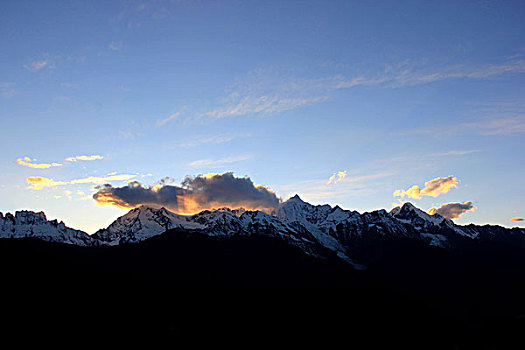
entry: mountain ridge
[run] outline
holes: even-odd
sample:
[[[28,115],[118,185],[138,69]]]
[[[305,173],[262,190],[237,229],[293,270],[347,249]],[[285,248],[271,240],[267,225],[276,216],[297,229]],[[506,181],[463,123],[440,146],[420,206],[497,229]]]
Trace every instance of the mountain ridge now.
[[[163,207],[157,208],[145,205],[132,209],[105,228],[99,230],[92,235],[66,227],[64,223],[56,220],[48,221],[44,212],[18,211],[13,215],[0,213],[0,238],[12,238],[35,237],[46,241],[85,246],[107,245],[112,246],[129,243],[137,243],[174,229],[203,233],[209,236],[225,237],[240,236],[266,236],[279,238],[287,243],[301,248],[306,254],[321,258],[336,256],[351,264],[358,269],[364,268],[369,259],[363,253],[363,247],[399,240],[412,240],[447,250],[456,249],[460,246],[481,240],[505,242],[525,247],[525,229],[517,228],[509,229],[493,225],[458,225],[438,214],[430,215],[408,202],[387,212],[383,209],[362,213],[328,205],[311,205],[296,195],[281,204],[270,214],[260,211],[224,208],[203,211],[193,215],[181,215],[174,213]]]

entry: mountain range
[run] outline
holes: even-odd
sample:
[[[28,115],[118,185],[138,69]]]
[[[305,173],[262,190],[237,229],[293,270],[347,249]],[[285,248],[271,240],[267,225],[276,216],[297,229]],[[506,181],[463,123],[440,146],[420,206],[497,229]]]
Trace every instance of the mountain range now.
[[[270,213],[224,208],[186,216],[178,215],[164,208],[136,207],[93,235],[66,227],[62,222],[47,219],[43,212],[20,211],[0,215],[0,251],[2,316],[0,320],[0,339],[28,342],[41,346],[44,339],[72,344],[92,342],[93,347],[111,340],[117,345],[136,345],[139,338],[146,338],[148,347],[160,340],[187,347],[229,347],[352,348],[477,349],[519,349],[525,325],[525,229],[487,225],[458,225],[437,214],[430,215],[408,203],[393,209],[361,213],[327,205],[310,205],[295,195]]]
[[[35,237],[45,241],[71,244],[82,246],[112,246],[143,241],[172,229],[178,229],[218,237],[263,236],[276,238],[303,250],[306,254],[321,258],[335,256],[351,264],[354,268],[363,269],[372,261],[365,248],[387,242],[411,240],[446,250],[455,250],[470,244],[481,242],[502,242],[525,248],[525,229],[517,228],[510,229],[492,225],[458,225],[438,214],[430,215],[408,202],[389,211],[383,210],[361,213],[327,205],[312,205],[303,201],[297,194],[281,204],[270,214],[260,211],[234,210],[223,208],[211,211],[207,210],[191,216],[178,215],[164,208],[141,206],[120,217],[107,227],[99,230],[93,235],[66,227],[63,222],[48,221],[44,212],[18,211],[13,215],[0,213],[0,238],[22,238]]]

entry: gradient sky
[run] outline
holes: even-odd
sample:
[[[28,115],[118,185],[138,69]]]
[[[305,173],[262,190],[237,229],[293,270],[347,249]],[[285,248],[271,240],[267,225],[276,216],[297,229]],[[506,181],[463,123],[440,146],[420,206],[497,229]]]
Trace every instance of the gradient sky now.
[[[149,187],[167,176],[178,185],[185,175],[232,172],[266,186],[285,199],[296,193],[313,204],[331,204],[362,212],[383,208],[389,210],[397,203],[408,200],[424,210],[455,202],[471,202],[477,210],[464,213],[455,222],[522,226],[525,215],[525,20],[525,2],[465,1],[107,1],[0,1],[0,172],[0,212],[24,209],[45,211],[48,217],[63,220],[68,226],[92,232],[109,224],[125,211],[114,207],[97,205],[92,197],[98,184],[121,186],[134,179]],[[434,192],[425,190],[425,183],[437,178],[454,179],[453,185]],[[417,184],[420,198],[411,198],[405,193]],[[46,186],[35,186],[35,178],[49,179]]]

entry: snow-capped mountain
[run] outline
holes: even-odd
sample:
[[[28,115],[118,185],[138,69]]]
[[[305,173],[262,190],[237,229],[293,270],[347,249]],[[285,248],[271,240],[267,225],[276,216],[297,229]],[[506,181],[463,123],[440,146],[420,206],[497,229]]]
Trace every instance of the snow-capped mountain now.
[[[83,246],[90,246],[96,244],[96,240],[83,231],[73,229],[66,227],[64,223],[56,220],[48,221],[43,212],[21,211],[16,211],[14,215],[6,212],[5,217],[0,211],[0,238],[22,238],[33,237],[52,242],[58,242]]]
[[[200,229],[205,227],[196,221],[191,221],[189,217],[176,214],[169,211],[164,208],[157,209],[146,206],[142,206],[131,210],[126,214],[118,218],[106,228],[98,231],[92,237],[108,245],[117,245],[123,243],[139,242],[151,237],[164,233],[168,230],[176,228],[189,229]]]
[[[81,231],[68,228],[61,222],[47,220],[44,214],[25,211],[16,212],[14,216],[8,213],[4,217],[0,212],[0,237],[5,238],[37,237],[47,241],[60,242],[79,245],[114,245],[139,242],[173,229],[179,229],[190,232],[197,232],[210,236],[222,237],[259,235],[277,238],[300,248],[307,254],[319,257],[337,256],[359,268],[362,261],[367,260],[363,248],[403,240],[414,240],[420,243],[452,250],[457,245],[479,240],[492,241],[511,241],[515,244],[525,247],[525,230],[518,228],[508,229],[498,226],[458,225],[438,214],[430,215],[408,203],[389,211],[379,210],[360,214],[356,211],[344,210],[337,206],[308,204],[296,195],[278,206],[272,215],[259,211],[233,210],[226,208],[207,210],[191,216],[178,215],[164,208],[155,208],[143,206],[131,210],[108,226],[91,236]]]

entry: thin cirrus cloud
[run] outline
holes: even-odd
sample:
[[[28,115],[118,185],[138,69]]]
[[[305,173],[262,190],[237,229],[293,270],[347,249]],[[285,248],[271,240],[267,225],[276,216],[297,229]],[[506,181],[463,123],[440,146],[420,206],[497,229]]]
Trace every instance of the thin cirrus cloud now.
[[[38,169],[45,169],[53,167],[58,167],[62,166],[62,164],[56,163],[33,163],[34,160],[26,156],[27,157],[22,158],[18,158],[15,163],[23,166]]]
[[[45,68],[49,69],[53,69],[55,67],[54,63],[56,56],[52,56],[47,53],[44,53],[42,59],[36,60],[34,60],[24,66],[24,68],[28,70],[33,72],[41,70]]]
[[[447,219],[458,219],[462,214],[475,211],[477,208],[469,201],[461,203],[454,202],[441,205],[439,208],[433,207],[427,211],[429,215],[439,214]]]
[[[156,123],[156,125],[157,127],[162,126],[168,123],[173,120],[178,118],[181,116],[181,112],[179,111],[180,112],[173,113],[167,117],[163,119],[158,120]]]
[[[75,156],[66,158],[65,160],[69,162],[84,161],[100,160],[104,158],[103,156],[97,155],[92,155],[88,156],[84,155],[79,155],[81,156]]]
[[[396,88],[426,84],[452,79],[487,79],[504,74],[519,73],[525,72],[525,59],[513,59],[496,64],[475,66],[469,65],[459,65],[443,67],[437,69],[419,68],[406,62],[400,64],[388,65],[374,75],[348,77],[344,75],[339,75],[316,78],[302,78],[290,77],[285,74],[277,74],[271,70],[257,70],[238,80],[229,88],[230,92],[213,108],[201,113],[195,113],[199,117],[222,118],[249,115],[273,115],[329,100],[335,91],[354,88],[361,86],[377,86],[387,88]],[[521,120],[515,121],[511,119],[500,123],[517,123],[521,125]],[[173,115],[163,120],[159,121],[160,125],[171,120]],[[491,125],[487,125],[487,132],[491,132]],[[493,126],[497,132],[499,126]]]
[[[9,82],[0,82],[0,96],[2,96],[4,98],[9,99],[16,95],[17,94],[17,90],[14,89],[14,84]]]
[[[276,196],[274,192],[265,186],[255,185],[249,177],[236,177],[230,172],[222,174],[210,174],[185,177],[180,186],[170,185],[164,180],[153,186],[144,186],[137,181],[132,181],[122,187],[114,187],[108,184],[100,187],[98,192],[93,195],[93,199],[100,205],[108,205],[126,209],[147,205],[157,207],[165,207],[178,214],[194,214],[204,210],[215,209],[224,207],[233,208],[242,208],[250,210],[260,210],[269,212],[277,207],[280,202],[280,198]]]
[[[49,65],[49,60],[42,60],[38,61],[34,61],[29,64],[23,66],[28,70],[33,71],[37,71]]]
[[[217,168],[234,163],[251,159],[251,156],[245,155],[241,156],[232,156],[220,159],[216,159],[208,158],[194,161],[188,164],[190,167],[197,168],[201,168],[205,167],[210,168]]]
[[[421,188],[416,185],[413,186],[407,190],[396,190],[393,194],[394,196],[403,198],[406,196],[410,198],[416,199],[420,199],[424,196],[436,197],[442,194],[446,193],[452,188],[457,186],[458,181],[456,177],[451,175],[447,177],[439,177],[429,181],[425,183],[425,187]]]
[[[512,218],[511,217],[510,222],[521,222],[525,220],[525,219],[516,217],[517,218]]]
[[[364,197],[373,195],[378,187],[377,182],[384,178],[394,175],[396,172],[389,171],[363,175],[349,175],[343,171],[338,171],[327,180],[322,179],[312,180],[306,180],[288,184],[280,185],[279,190],[283,192],[286,197],[299,193],[300,195],[308,200],[325,202],[329,200],[340,199],[344,199],[350,197]],[[341,173],[340,178],[337,174]],[[329,183],[330,179],[334,179]]]
[[[33,177],[29,177],[26,179],[27,183],[31,185],[27,189],[41,190],[44,188],[68,185],[83,184],[100,184],[105,183],[109,181],[126,181],[132,179],[138,175],[122,174],[118,174],[116,175],[111,175],[99,177],[93,177],[93,176],[85,178],[70,180],[72,181],[56,181],[52,179],[38,176]]]
[[[246,138],[252,135],[245,133],[241,134],[225,134],[202,136],[198,136],[194,137],[190,140],[182,142],[176,145],[179,147],[184,147],[186,148],[212,144],[221,144],[229,142],[239,138]]]

